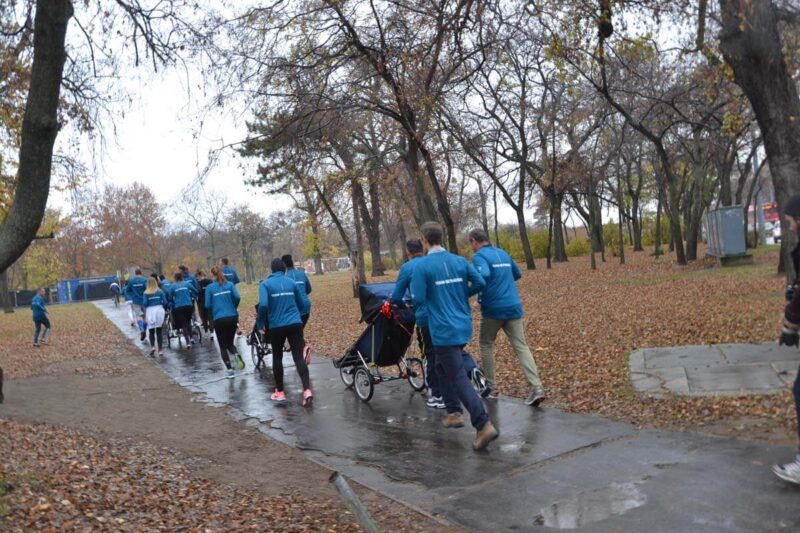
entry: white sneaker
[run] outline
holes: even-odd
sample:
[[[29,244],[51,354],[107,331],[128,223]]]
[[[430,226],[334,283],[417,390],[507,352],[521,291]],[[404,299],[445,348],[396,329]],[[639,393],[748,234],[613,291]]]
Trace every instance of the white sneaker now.
[[[789,463],[773,465],[772,470],[779,478],[791,483],[800,484],[800,454],[798,454],[793,462]]]
[[[442,397],[438,397],[432,396],[427,400],[426,404],[428,407],[436,409],[445,409],[445,404]]]

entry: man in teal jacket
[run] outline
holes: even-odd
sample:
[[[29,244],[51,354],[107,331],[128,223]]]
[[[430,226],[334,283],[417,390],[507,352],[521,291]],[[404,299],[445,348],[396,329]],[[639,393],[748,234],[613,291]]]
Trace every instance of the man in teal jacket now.
[[[236,285],[240,283],[240,279],[236,270],[229,264],[229,260],[227,257],[223,257],[221,260],[223,274],[227,280]]]
[[[464,367],[465,359],[471,357],[463,348],[471,339],[473,329],[469,298],[485,288],[485,281],[464,258],[448,252],[442,246],[443,231],[439,223],[429,222],[422,226],[422,242],[428,253],[415,267],[412,275],[411,292],[414,306],[425,308],[442,388],[451,387],[454,394],[467,409],[473,426],[477,432],[473,445],[476,450],[481,450],[500,435],[494,427],[479,396],[471,385]],[[445,427],[463,427],[462,412],[452,412],[448,407],[448,414],[443,423]],[[445,397],[451,395],[445,391]]]
[[[422,352],[426,359],[426,379],[430,396],[425,404],[430,408],[442,409],[446,407],[439,384],[439,379],[435,364],[436,360],[424,308],[414,308],[417,338]],[[391,298],[393,304],[403,307],[411,296],[407,294],[411,284],[413,272],[415,268],[425,256],[422,242],[418,239],[409,239],[406,243],[406,248],[410,259],[401,266]],[[460,408],[460,404],[452,407],[454,412]],[[457,398],[453,401],[458,402]]]
[[[129,279],[125,287],[126,295],[140,311],[139,315],[144,313],[143,307],[144,303],[144,292],[147,286],[147,278],[143,277],[141,269],[135,269],[135,276]]]
[[[35,324],[35,330],[33,344],[34,348],[39,346],[39,337],[42,327],[44,327],[44,331],[41,340],[41,344],[47,344],[47,337],[50,331],[51,326],[46,309],[46,305],[44,297],[45,293],[44,289],[40,288],[32,300],[31,305],[33,320]]]
[[[504,331],[519,360],[532,391],[524,402],[528,405],[539,406],[545,397],[537,366],[525,339],[522,304],[516,286],[516,281],[521,278],[521,272],[515,261],[502,249],[492,246],[486,233],[481,229],[473,229],[469,234],[469,242],[474,252],[473,265],[486,281],[486,287],[479,296],[482,317],[479,332],[479,341],[482,365],[489,386],[492,390],[488,397],[497,397],[494,349],[496,337],[500,329]]]

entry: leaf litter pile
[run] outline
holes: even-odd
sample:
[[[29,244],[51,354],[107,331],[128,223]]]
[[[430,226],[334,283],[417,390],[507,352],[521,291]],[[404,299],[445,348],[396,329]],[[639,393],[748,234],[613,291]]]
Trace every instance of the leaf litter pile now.
[[[102,312],[89,302],[65,306],[52,305],[48,307],[52,328],[49,338],[50,344],[35,348],[32,341],[34,326],[30,310],[21,308],[11,315],[3,315],[0,319],[0,364],[7,379],[27,378],[56,372],[58,364],[98,358],[91,365],[75,368],[74,372],[91,375],[116,375],[123,372],[122,368],[112,362],[114,358],[130,354],[130,343],[110,321],[104,319]]]
[[[313,499],[289,491],[284,495],[265,498],[259,493],[192,477],[185,461],[169,450],[127,440],[101,440],[75,431],[48,426],[19,424],[0,419],[0,528],[4,531],[82,531],[89,530],[112,531],[182,530],[193,531],[361,531],[341,503],[325,499]]]
[[[789,389],[777,394],[727,398],[690,398],[675,396],[657,400],[633,393],[627,361],[630,352],[639,348],[718,343],[743,343],[773,341],[779,336],[777,326],[783,307],[783,278],[775,275],[778,253],[776,248],[758,250],[752,266],[722,268],[709,261],[700,260],[687,267],[678,267],[671,256],[655,258],[646,253],[628,253],[626,266],[611,256],[592,273],[586,257],[571,258],[567,264],[555,264],[548,272],[540,260],[535,271],[525,271],[518,285],[524,302],[526,335],[537,362],[549,398],[547,405],[577,412],[594,413],[651,427],[699,428],[721,421],[748,417],[769,421],[794,435],[795,414]],[[331,358],[340,356],[365,328],[359,322],[359,302],[352,298],[349,273],[338,273],[312,278],[312,312],[306,335],[318,354]],[[524,398],[529,392],[522,370],[503,333],[499,333],[497,347],[498,386],[503,394]],[[249,309],[258,300],[255,286],[244,288],[243,299]],[[479,314],[476,310],[474,339],[467,349],[478,359],[477,336]],[[392,272],[371,281],[392,281],[396,273]]]

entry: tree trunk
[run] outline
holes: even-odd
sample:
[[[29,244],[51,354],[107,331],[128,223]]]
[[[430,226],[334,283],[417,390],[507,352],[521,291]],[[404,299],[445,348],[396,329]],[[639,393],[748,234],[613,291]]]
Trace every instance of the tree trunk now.
[[[35,237],[44,216],[50,187],[53,147],[60,126],[58,120],[58,105],[64,65],[66,57],[65,40],[69,20],[74,13],[70,0],[38,0],[34,23],[34,48],[28,95],[21,130],[21,140],[19,152],[17,178],[12,206],[0,226],[0,273],[4,271],[20,257]]]
[[[663,205],[663,193],[660,186],[657,183],[658,193],[657,207],[656,214],[655,225],[654,250],[653,255],[658,256],[664,254],[661,248],[662,242],[661,221],[661,217]]]
[[[685,223],[686,233],[686,259],[691,262],[697,259],[698,240],[700,235],[701,221],[704,205],[704,186],[706,169],[703,160],[703,153],[704,145],[701,138],[701,129],[697,127],[693,130],[692,157],[692,171],[693,193],[690,198],[692,202],[687,202],[686,208],[687,218]],[[723,205],[730,205],[731,190],[730,185],[730,179],[728,175],[727,186],[727,193],[721,190],[720,195],[727,194],[728,203]]]
[[[384,276],[384,268],[381,256],[380,225],[376,215],[380,212],[373,203],[373,214],[370,215],[361,183],[357,179],[353,179],[351,183],[354,199],[358,206],[366,235],[372,258],[372,263],[371,274],[374,276]],[[374,197],[373,201],[378,201]],[[371,192],[370,196],[373,196]]]
[[[2,306],[4,313],[14,313],[14,308],[13,304],[9,290],[8,278],[7,274],[8,270],[6,270],[0,273],[0,303]]]
[[[364,246],[363,245],[363,232],[359,207],[355,191],[351,191],[353,216],[355,231],[355,249],[351,249],[351,263],[353,274],[353,297],[358,299],[358,287],[362,284],[366,283],[365,265],[363,255]]]
[[[536,268],[525,221],[524,214],[524,208],[521,204],[517,210],[516,210],[518,226],[522,246],[525,258],[526,266],[527,270],[535,270]]]
[[[554,213],[553,204],[550,204],[549,214],[548,219],[548,238],[546,250],[546,267],[548,270],[551,269],[551,247],[553,239],[553,229],[554,225],[553,223]]]
[[[566,251],[566,245],[564,235],[562,217],[562,212],[563,194],[554,194],[553,209],[552,213],[553,219],[553,261],[557,263],[569,261]]]
[[[330,204],[326,196],[315,181],[314,186],[321,201],[325,209],[328,213],[334,223],[341,238],[348,250],[348,255],[353,249],[349,238],[339,217]]]
[[[401,147],[406,147],[405,158],[405,164],[407,172],[415,194],[415,202],[416,208],[412,214],[417,225],[421,226],[423,222],[437,220],[435,207],[425,186],[424,181],[419,162],[419,152],[417,144],[411,139],[404,136],[401,143]]]
[[[499,238],[499,228],[498,215],[497,192],[497,186],[498,185],[494,184],[493,189],[493,199],[494,221],[494,225],[495,245],[500,247]]]
[[[618,231],[620,250],[620,264],[625,264],[625,247],[623,226],[624,212],[624,201],[620,173],[618,173],[617,178],[618,208]]]
[[[423,156],[429,180],[434,191],[437,208],[442,220],[446,234],[448,245],[450,252],[457,254],[458,252],[455,223],[452,217],[447,199],[438,181],[432,156],[426,147],[419,143],[418,144],[419,149]]]
[[[783,44],[779,33],[777,13],[773,2],[765,0],[742,2],[738,0],[720,0],[722,27],[720,34],[720,48],[727,62],[733,69],[735,82],[740,86],[750,102],[762,134],[778,205],[781,210],[791,196],[800,193],[800,133],[800,101],[796,85],[788,70],[783,53]],[[797,240],[782,217],[781,222],[782,235],[781,248],[787,279],[792,281],[795,276],[789,254]]]
[[[406,243],[408,239],[404,224],[401,219],[399,223],[399,239],[401,242],[401,253],[402,261],[405,262],[409,260],[408,252],[406,247]]]

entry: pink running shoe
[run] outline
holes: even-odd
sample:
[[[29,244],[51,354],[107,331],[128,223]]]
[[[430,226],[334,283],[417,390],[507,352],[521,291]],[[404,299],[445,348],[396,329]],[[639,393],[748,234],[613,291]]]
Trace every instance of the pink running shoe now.
[[[162,349],[160,349],[158,353],[160,354],[158,355],[163,357],[165,355],[165,351]]]
[[[312,353],[312,349],[310,345],[305,345],[303,352],[304,361],[308,366],[311,362]]]
[[[302,403],[303,407],[309,407],[312,405],[313,399],[313,394],[311,390],[312,389],[305,389],[303,393],[303,401]]]
[[[270,398],[272,401],[281,402],[287,402],[285,392],[276,390],[273,393]]]

